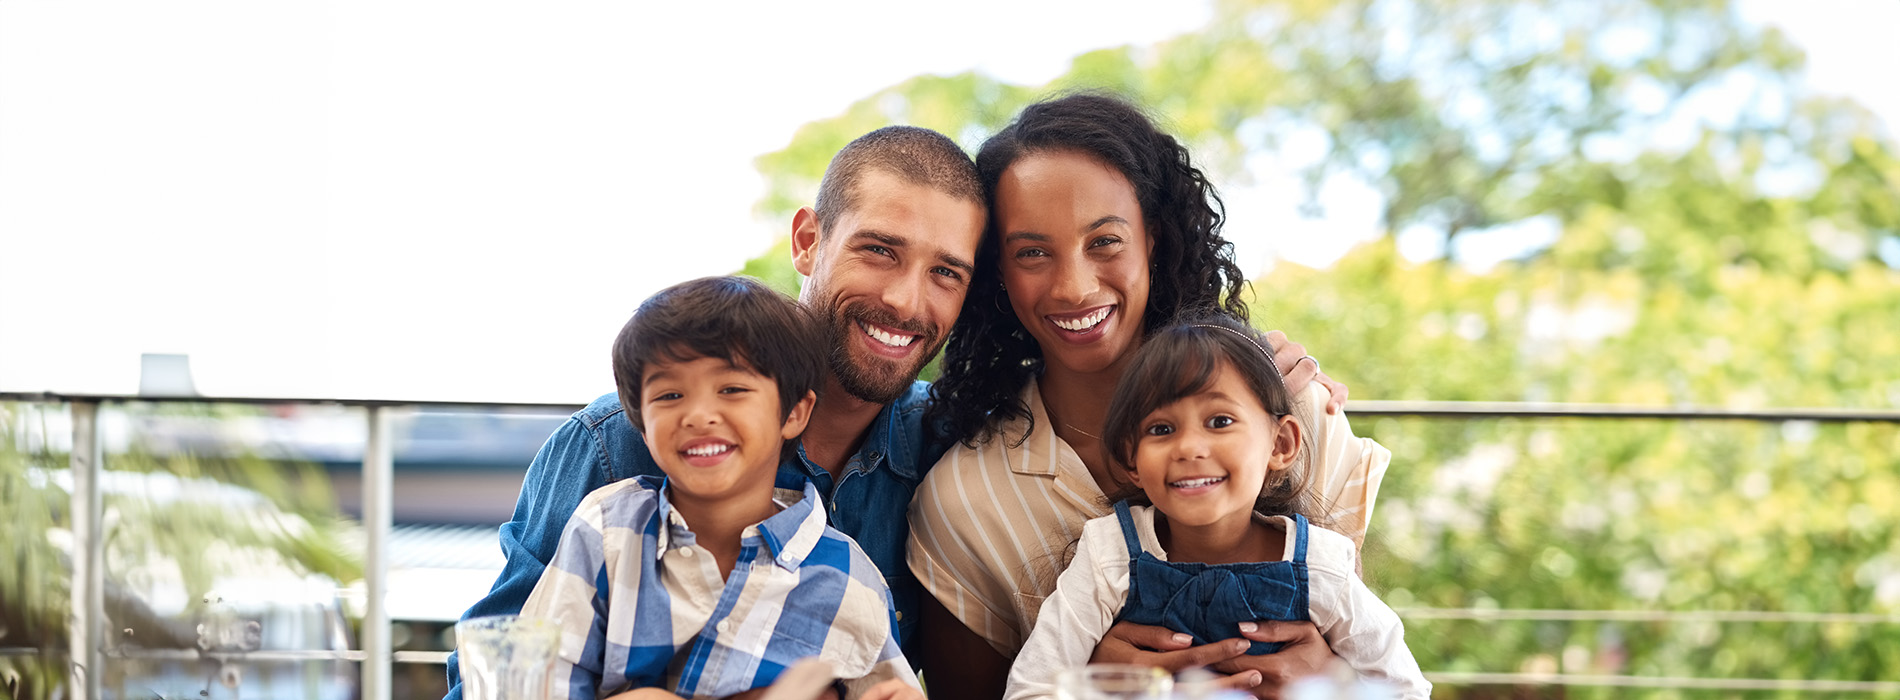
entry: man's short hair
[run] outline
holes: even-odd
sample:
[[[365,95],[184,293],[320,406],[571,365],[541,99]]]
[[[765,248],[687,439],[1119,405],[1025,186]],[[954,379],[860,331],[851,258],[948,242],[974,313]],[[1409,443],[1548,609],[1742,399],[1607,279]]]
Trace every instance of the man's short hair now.
[[[923,186],[984,206],[982,185],[972,159],[949,138],[933,130],[911,126],[890,126],[875,130],[856,139],[839,151],[830,162],[820,185],[814,208],[822,236],[828,235],[837,218],[858,205],[858,185],[865,173],[875,170],[890,173],[909,183]]]
[[[640,407],[643,376],[649,365],[659,362],[686,362],[702,358],[716,358],[748,369],[776,381],[781,402],[780,421],[786,419],[797,402],[820,387],[826,367],[819,328],[802,305],[749,277],[721,276],[696,279],[666,288],[644,301],[619,333],[612,347],[612,366],[622,407],[636,430],[645,433]],[[786,441],[787,451],[795,449],[795,441]]]

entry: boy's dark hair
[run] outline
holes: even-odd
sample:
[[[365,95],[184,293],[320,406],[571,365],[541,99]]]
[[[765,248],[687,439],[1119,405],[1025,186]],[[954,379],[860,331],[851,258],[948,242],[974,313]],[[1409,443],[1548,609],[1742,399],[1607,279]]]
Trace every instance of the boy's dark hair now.
[[[1292,399],[1284,384],[1268,342],[1255,329],[1223,312],[1189,316],[1148,336],[1118,383],[1105,419],[1102,441],[1111,458],[1132,472],[1143,421],[1154,411],[1207,389],[1223,361],[1235,370],[1267,413],[1276,419],[1292,414]],[[1255,511],[1267,515],[1301,514],[1323,526],[1329,519],[1314,493],[1309,493],[1309,474],[1298,459],[1289,468],[1269,474],[1256,501]],[[1124,490],[1110,501],[1141,495],[1140,489]]]
[[[820,387],[826,365],[817,328],[802,305],[751,278],[736,276],[703,277],[666,288],[644,301],[618,334],[612,349],[612,365],[621,405],[636,431],[645,432],[640,407],[642,380],[647,367],[654,362],[683,362],[701,358],[716,358],[775,380],[781,404],[780,421],[786,419],[797,402]],[[781,458],[795,453],[796,440],[785,441]]]
[[[821,236],[828,236],[837,218],[857,205],[859,181],[870,171],[888,172],[909,183],[923,186],[987,208],[982,186],[971,157],[947,137],[933,130],[912,126],[888,126],[870,132],[850,142],[833,157],[826,168],[814,205]]]

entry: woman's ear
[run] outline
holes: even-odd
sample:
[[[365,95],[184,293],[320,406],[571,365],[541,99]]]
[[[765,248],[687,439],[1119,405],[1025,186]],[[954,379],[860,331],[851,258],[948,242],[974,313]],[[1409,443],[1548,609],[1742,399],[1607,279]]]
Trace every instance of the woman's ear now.
[[[796,439],[803,433],[809,421],[816,398],[815,391],[808,391],[804,397],[791,408],[782,427],[781,437],[786,440]]]
[[[1277,417],[1276,422],[1277,426],[1272,451],[1269,457],[1268,466],[1269,471],[1279,471],[1287,468],[1298,458],[1303,442],[1303,428],[1298,419],[1291,415]]]

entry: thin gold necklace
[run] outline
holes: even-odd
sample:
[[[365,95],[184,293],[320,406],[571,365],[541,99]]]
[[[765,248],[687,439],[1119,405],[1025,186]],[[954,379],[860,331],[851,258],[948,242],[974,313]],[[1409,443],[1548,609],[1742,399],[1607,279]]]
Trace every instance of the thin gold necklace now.
[[[1082,430],[1064,421],[1062,424],[1069,429],[1089,438],[1099,441],[1101,440],[1100,436]]]

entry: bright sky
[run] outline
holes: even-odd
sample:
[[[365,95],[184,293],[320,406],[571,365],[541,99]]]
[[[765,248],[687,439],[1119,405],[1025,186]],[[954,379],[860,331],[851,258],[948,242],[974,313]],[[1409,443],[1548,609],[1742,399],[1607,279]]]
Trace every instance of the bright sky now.
[[[1071,56],[1095,48],[1159,40],[1203,25],[1207,6],[1122,0],[1059,4],[988,0],[930,3],[633,3],[600,0],[542,4],[431,1],[302,3],[9,1],[0,3],[0,391],[136,392],[141,352],[189,353],[198,388],[204,395],[581,402],[611,390],[606,348],[628,312],[652,290],[691,277],[729,272],[764,250],[786,224],[757,221],[750,212],[762,189],[751,159],[785,145],[799,124],[840,113],[851,101],[913,75],[980,69],[1016,83],[1039,84],[1064,71]],[[1748,16],[1784,26],[1808,51],[1815,86],[1854,97],[1900,125],[1900,92],[1882,72],[1900,2],[1749,3]],[[1255,174],[1264,187],[1226,191],[1234,232],[1261,231],[1236,241],[1244,267],[1259,270],[1276,258],[1323,266],[1372,233],[1364,192],[1331,191],[1330,219],[1303,221],[1274,174]]]

